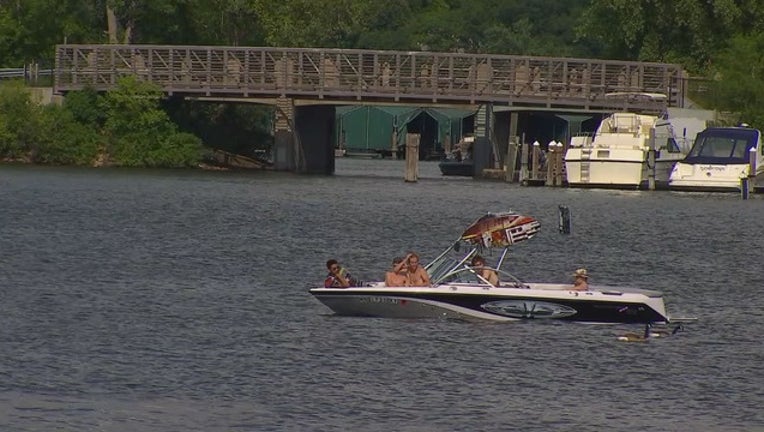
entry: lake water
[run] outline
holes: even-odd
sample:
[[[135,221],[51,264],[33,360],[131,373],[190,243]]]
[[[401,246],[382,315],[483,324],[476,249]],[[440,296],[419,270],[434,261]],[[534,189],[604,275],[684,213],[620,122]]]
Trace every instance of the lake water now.
[[[340,159],[335,177],[259,172],[251,173],[0,167],[0,431],[544,431],[555,430],[612,431],[764,431],[764,302],[763,298],[764,196],[744,201],[734,194],[692,194],[539,188],[440,176],[436,163],[422,163],[419,183],[403,183],[403,161]],[[363,280],[381,278],[391,258],[413,248],[426,262],[450,244],[467,224],[486,212],[510,210],[531,214],[542,222],[542,230],[533,240],[517,245],[508,262],[509,270],[528,281],[568,281],[573,269],[587,267],[595,284],[621,284],[665,291],[670,314],[699,318],[674,336],[645,343],[620,343],[615,336],[641,328],[537,321],[504,324],[335,317],[306,291],[323,280],[326,260],[335,256]],[[570,207],[574,226],[570,236],[557,233],[557,205]]]

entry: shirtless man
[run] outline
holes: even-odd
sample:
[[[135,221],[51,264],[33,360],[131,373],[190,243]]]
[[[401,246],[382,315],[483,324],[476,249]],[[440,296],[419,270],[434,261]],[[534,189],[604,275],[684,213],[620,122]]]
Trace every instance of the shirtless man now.
[[[415,253],[411,252],[406,255],[405,261],[408,266],[408,276],[409,286],[430,286],[430,279],[428,274],[424,268],[419,266],[419,256]]]
[[[573,275],[574,279],[574,283],[572,289],[578,291],[585,291],[589,289],[588,282],[588,273],[585,268],[577,269]]]
[[[397,257],[393,259],[391,270],[387,271],[385,277],[385,285],[388,287],[401,287],[409,285],[406,263],[403,258]]]
[[[499,280],[497,272],[489,268],[485,267],[485,260],[481,255],[476,255],[471,262],[477,274],[494,286],[499,286]]]

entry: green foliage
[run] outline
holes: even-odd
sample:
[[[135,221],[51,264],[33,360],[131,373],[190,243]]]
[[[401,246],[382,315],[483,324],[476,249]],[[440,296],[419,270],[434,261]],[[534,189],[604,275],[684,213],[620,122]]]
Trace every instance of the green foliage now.
[[[714,68],[715,78],[711,84],[711,89],[715,99],[715,105],[720,109],[735,113],[737,122],[745,122],[764,130],[764,74],[764,34],[759,33],[748,36],[738,36],[733,39],[728,48],[720,54]]]
[[[114,164],[124,166],[174,167],[192,165],[200,159],[200,142],[191,140],[186,134],[178,134],[176,125],[171,122],[166,112],[160,109],[161,90],[153,84],[141,81],[131,76],[120,80],[116,89],[105,96],[106,119],[104,129],[109,141],[109,153]]]
[[[272,130],[273,107],[251,104],[216,103],[195,101],[182,101],[178,99],[173,99],[164,105],[173,121],[178,125],[180,129],[191,133],[202,138],[205,144],[210,147],[248,156],[254,156],[257,149],[268,149],[272,143],[271,128]]]
[[[148,154],[147,161],[147,166],[168,167],[192,167],[197,166],[202,156],[202,152],[203,148],[201,140],[193,134],[182,132],[177,132],[168,136],[161,144],[161,146],[155,148]]]
[[[103,97],[98,94],[98,92],[91,88],[87,88],[81,91],[75,91],[67,93],[63,105],[72,115],[75,120],[83,124],[96,128],[100,128],[104,126],[106,116],[104,112],[104,106]]]
[[[701,0],[658,1],[654,0],[593,0],[581,16],[577,32],[582,41],[601,48],[592,53],[598,57],[633,60],[671,62],[678,63],[694,72],[704,72],[709,62],[725,45],[732,36],[764,26],[764,8],[760,1],[748,0],[743,1],[723,0],[710,1]]]
[[[77,121],[72,113],[66,109],[55,105],[51,105],[42,110],[41,129],[40,138],[37,143],[37,147],[34,161],[38,163],[60,165],[79,165],[83,166],[92,165],[98,155],[100,135],[88,125],[83,124]]]
[[[103,14],[96,2],[84,2],[80,0],[26,0],[14,2],[0,2],[9,4],[0,6],[0,67],[20,67],[25,64],[35,61],[52,66],[53,62],[55,44],[61,43],[65,40],[70,43],[80,43],[84,42],[99,43],[103,41],[101,28],[99,21]]]
[[[25,157],[34,147],[40,135],[39,122],[39,108],[31,102],[30,93],[21,83],[12,82],[0,84],[0,157],[4,158],[17,159]]]

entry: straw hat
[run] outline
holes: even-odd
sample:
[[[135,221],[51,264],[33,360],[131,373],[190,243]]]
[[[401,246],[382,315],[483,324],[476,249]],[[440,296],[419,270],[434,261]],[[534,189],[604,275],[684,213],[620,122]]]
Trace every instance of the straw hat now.
[[[586,269],[584,268],[580,268],[579,270],[578,268],[572,276],[575,277],[580,277],[586,279],[588,279],[588,273]]]

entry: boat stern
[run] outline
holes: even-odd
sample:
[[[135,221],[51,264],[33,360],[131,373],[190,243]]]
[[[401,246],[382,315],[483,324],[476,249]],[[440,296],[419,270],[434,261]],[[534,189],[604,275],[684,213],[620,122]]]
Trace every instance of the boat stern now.
[[[747,177],[749,172],[749,164],[695,164],[684,162],[679,162],[674,165],[669,178],[669,189],[676,190],[699,191],[737,191],[740,189],[741,179]]]

